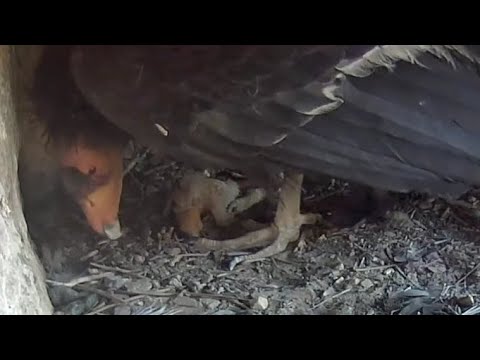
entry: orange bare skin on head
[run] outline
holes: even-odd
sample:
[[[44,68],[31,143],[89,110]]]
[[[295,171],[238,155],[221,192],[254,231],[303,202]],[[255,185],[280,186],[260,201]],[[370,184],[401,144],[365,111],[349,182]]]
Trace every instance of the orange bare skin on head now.
[[[100,234],[106,235],[110,238],[118,238],[121,234],[118,220],[118,216],[123,184],[123,153],[121,148],[110,148],[94,149],[79,145],[70,148],[63,153],[61,159],[61,163],[64,168],[72,168],[77,170],[81,175],[84,180],[78,184],[74,185],[73,194],[81,207],[89,224],[93,230]]]

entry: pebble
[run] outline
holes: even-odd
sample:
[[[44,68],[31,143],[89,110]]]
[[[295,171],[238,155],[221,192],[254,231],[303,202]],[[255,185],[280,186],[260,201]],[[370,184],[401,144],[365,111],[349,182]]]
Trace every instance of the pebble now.
[[[209,310],[213,310],[221,305],[221,301],[220,301],[216,299],[203,299],[202,302]]]
[[[95,307],[99,302],[99,298],[97,294],[91,294],[86,298],[85,303],[86,308],[89,310]]]
[[[267,309],[269,305],[268,299],[262,296],[258,296],[254,301],[252,308],[255,310],[260,310],[262,311]]]
[[[199,307],[198,301],[195,299],[189,297],[183,296],[179,296],[173,301],[175,305],[185,307],[190,307],[194,308]]]
[[[78,292],[71,288],[58,286],[59,287],[53,287],[49,288],[49,294],[51,301],[54,306],[60,306],[64,304],[67,304],[76,300],[81,296]]]
[[[479,279],[480,279],[480,269],[476,271],[473,275],[475,277]]]
[[[167,252],[168,255],[174,257],[175,257],[181,254],[182,252],[183,251],[179,248],[178,247],[170,249]]]
[[[110,289],[117,290],[119,289],[129,282],[131,280],[117,276],[110,278],[106,278],[104,281],[105,285]]]
[[[372,287],[373,285],[374,287],[374,283],[369,279],[366,279],[361,282],[361,286],[366,290]]]
[[[175,277],[176,278],[172,278],[169,282],[169,284],[173,286],[178,289],[179,289],[183,288],[183,284],[179,279]]]
[[[215,315],[236,315],[236,313],[234,311],[230,310],[220,310],[212,314]]]
[[[65,313],[71,315],[81,315],[85,312],[86,308],[86,304],[81,300],[77,300],[67,305],[64,310]]]
[[[410,219],[409,215],[403,212],[398,211],[394,211],[391,216],[391,220],[395,226],[396,225],[398,227],[407,229],[413,226],[414,224],[412,220]]]
[[[148,279],[138,279],[140,280],[131,281],[129,282],[125,285],[128,291],[135,292],[141,292],[139,293],[147,292],[152,289],[152,281]]]
[[[114,315],[130,315],[131,313],[131,308],[128,306],[117,306],[119,307],[115,307],[114,311]]]
[[[323,292],[323,297],[328,297],[333,295],[337,292],[336,291],[333,287],[331,287],[329,288]]]
[[[466,295],[468,296],[457,297],[456,300],[457,304],[462,307],[471,307],[473,306],[475,302],[472,296],[470,295]]]
[[[425,210],[432,209],[434,204],[433,204],[435,200],[434,198],[429,198],[419,203],[418,206],[421,210]]]
[[[145,257],[141,255],[135,255],[134,258],[135,263],[138,264],[143,264],[145,261]]]
[[[333,278],[338,278],[341,274],[341,272],[337,270],[333,270],[331,274]]]

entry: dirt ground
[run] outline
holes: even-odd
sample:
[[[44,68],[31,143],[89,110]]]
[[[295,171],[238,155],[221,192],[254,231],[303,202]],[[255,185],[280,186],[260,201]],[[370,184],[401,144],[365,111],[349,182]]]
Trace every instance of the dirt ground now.
[[[477,201],[473,193],[460,203],[451,203],[416,195],[394,196],[394,205],[384,218],[362,219],[362,213],[349,219],[349,227],[304,226],[299,243],[278,256],[259,262],[238,265],[232,272],[227,269],[226,262],[231,254],[197,251],[191,242],[176,232],[167,201],[175,180],[181,177],[185,169],[172,162],[155,163],[148,157],[138,157],[142,152],[132,151],[130,157],[139,160],[126,176],[121,218],[126,235],[117,241],[106,240],[92,234],[86,227],[78,210],[60,195],[34,219],[29,219],[29,225],[48,273],[50,296],[58,314],[136,315],[195,314],[232,315],[237,314],[355,314],[361,315],[458,314],[480,314],[480,249]],[[332,194],[341,195],[354,191],[344,184],[333,181],[320,185],[305,184],[304,206],[311,208],[323,203],[323,215],[328,218],[329,213],[325,209],[325,198]],[[214,236],[220,236],[213,227],[208,232]],[[335,202],[331,202],[332,212],[335,217]],[[343,217],[337,214],[338,224]]]

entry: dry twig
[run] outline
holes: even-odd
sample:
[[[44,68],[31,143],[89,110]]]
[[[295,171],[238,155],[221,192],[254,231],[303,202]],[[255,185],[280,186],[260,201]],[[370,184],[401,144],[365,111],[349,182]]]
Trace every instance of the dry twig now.
[[[106,272],[104,273],[96,274],[82,277],[72,280],[68,282],[60,282],[47,279],[46,282],[52,285],[57,286],[74,287],[80,284],[90,282],[112,276],[115,275],[111,272]]]
[[[312,307],[312,310],[314,310],[328,302],[335,299],[348,293],[353,289],[351,288],[349,288],[341,292],[331,296],[325,299],[316,305]]]
[[[471,275],[478,269],[480,268],[480,263],[478,264],[464,276],[459,280],[456,283],[456,285],[458,285],[463,281],[465,280]]]

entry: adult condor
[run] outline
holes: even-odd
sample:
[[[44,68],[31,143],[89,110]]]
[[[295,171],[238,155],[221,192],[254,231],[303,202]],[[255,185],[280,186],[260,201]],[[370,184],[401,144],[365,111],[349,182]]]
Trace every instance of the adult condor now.
[[[394,192],[417,191],[448,198],[456,198],[480,183],[480,79],[478,71],[479,47],[471,45],[139,45],[47,46],[38,71],[34,91],[40,118],[47,124],[49,136],[59,149],[59,161],[64,169],[64,176],[93,229],[112,238],[119,235],[118,209],[122,190],[122,150],[129,136],[151,149],[196,167],[234,168],[249,174],[275,176],[284,173],[275,219],[270,226],[229,241],[265,247],[254,255],[236,257],[231,265],[277,254],[298,237],[301,225],[315,222],[318,216],[300,213],[302,176],[326,175]],[[65,91],[66,87],[76,89],[77,93]]]

